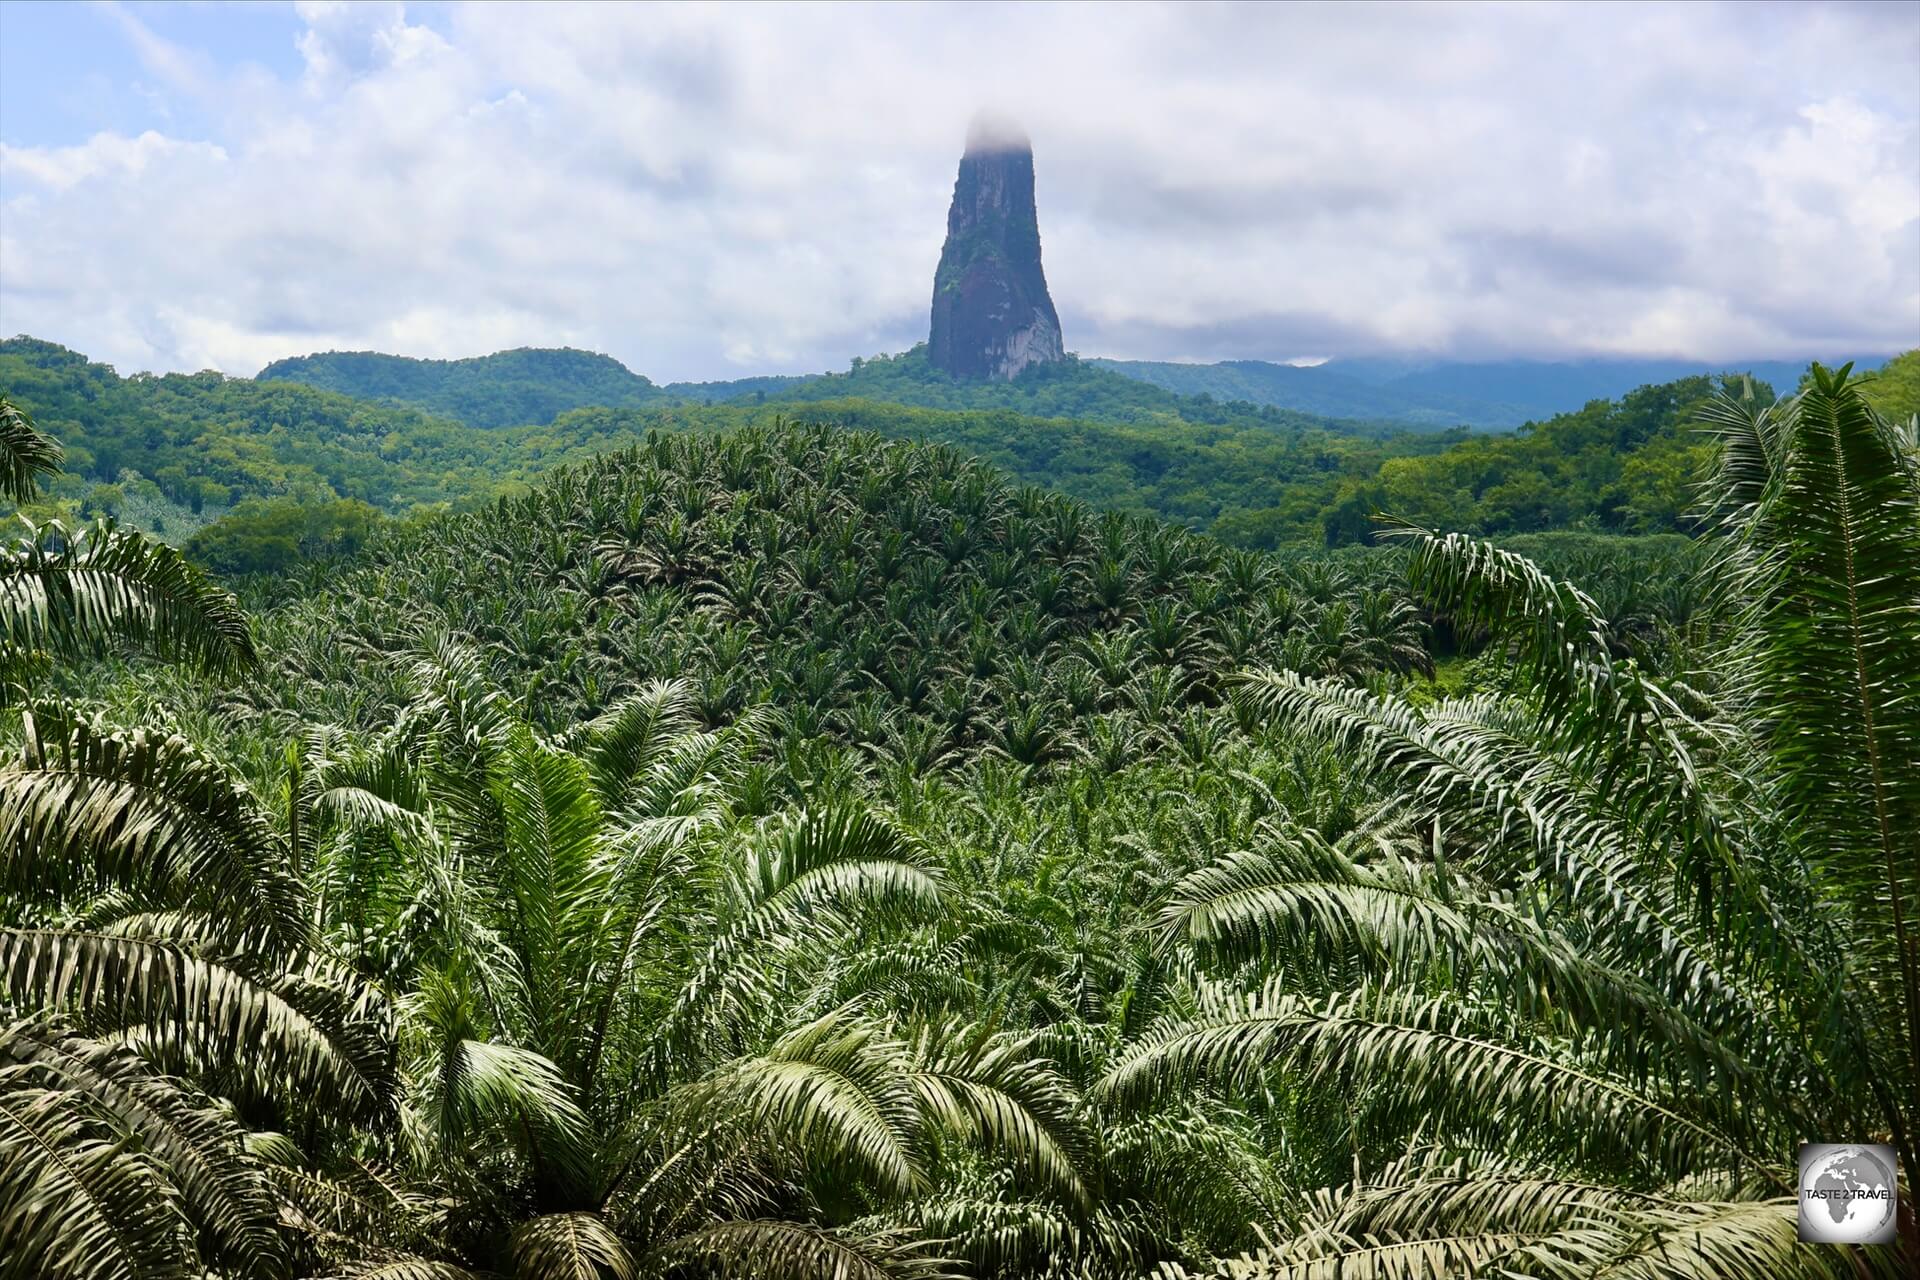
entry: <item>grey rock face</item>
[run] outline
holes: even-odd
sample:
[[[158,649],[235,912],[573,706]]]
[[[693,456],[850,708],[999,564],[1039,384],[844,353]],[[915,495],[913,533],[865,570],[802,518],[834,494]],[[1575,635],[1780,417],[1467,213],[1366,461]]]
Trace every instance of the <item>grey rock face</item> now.
[[[989,128],[976,123],[961,161],[948,220],[948,233],[935,277],[929,350],[932,363],[956,378],[970,380],[1010,380],[1030,365],[1063,359],[1064,350],[1059,321],[1042,272],[1031,146],[1024,136],[1002,128]]]

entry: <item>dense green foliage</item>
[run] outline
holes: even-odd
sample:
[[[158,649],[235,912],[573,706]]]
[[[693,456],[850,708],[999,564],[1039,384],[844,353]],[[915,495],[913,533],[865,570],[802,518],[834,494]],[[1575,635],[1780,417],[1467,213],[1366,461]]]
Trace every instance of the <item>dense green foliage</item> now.
[[[609,356],[572,349],[520,349],[457,360],[426,360],[368,352],[330,352],[275,361],[261,370],[255,381],[293,381],[358,398],[411,407],[478,427],[545,424],[565,410],[591,405],[627,407],[663,400],[665,393]]]
[[[997,466],[1020,481],[1056,490],[1104,508],[1169,520],[1246,545],[1273,547],[1290,542],[1322,542],[1325,510],[1339,495],[1341,480],[1371,475],[1382,457],[1437,452],[1451,441],[1443,436],[1403,437],[1383,443],[1319,429],[1275,430],[1266,426],[1024,417],[1010,410],[938,410],[867,400],[822,400],[800,405],[723,405],[655,411],[578,410],[553,424],[568,437],[636,438],[651,430],[729,431],[745,426],[765,426],[794,417],[903,439],[948,445]]]
[[[1901,1252],[1796,1245],[1790,1161],[1806,1134],[1892,1140],[1912,1180],[1920,1058],[1920,688],[1920,447],[1826,376],[1783,405],[1721,397],[1704,405],[1715,463],[1698,540],[1536,539],[1594,593],[1468,536],[1409,535],[1411,545],[1264,555],[1013,483],[953,450],[810,426],[667,435],[473,512],[379,531],[358,555],[260,593],[257,630],[176,555],[115,531],[36,530],[14,549],[0,642],[11,689],[0,788],[0,1273],[41,1276],[668,1277],[1387,1276],[1894,1277],[1920,1262],[1910,1219]],[[190,665],[156,670],[121,643]]]
[[[434,361],[367,353],[327,353],[278,361],[264,368],[258,378],[291,380],[358,397],[405,405],[479,426],[547,423],[568,407],[635,407],[671,398],[694,403],[749,401],[756,404],[860,400],[947,410],[1003,410],[1029,417],[1085,419],[1106,422],[1187,421],[1212,425],[1318,427],[1358,434],[1379,434],[1384,428],[1357,422],[1341,423],[1225,398],[1177,395],[1075,358],[1030,368],[1013,381],[958,381],[931,364],[923,343],[899,355],[854,360],[848,372],[800,377],[753,377],[730,382],[678,383],[660,389],[607,357],[569,350],[519,350],[459,361]]]
[[[1861,394],[1880,412],[1898,421],[1920,415],[1920,350],[1910,351],[1887,362],[1879,369],[1863,375],[1859,382]]]
[[[0,381],[69,451],[69,471],[53,489],[72,508],[110,512],[170,539],[183,540],[234,502],[250,498],[293,498],[313,505],[351,498],[396,514],[418,504],[471,503],[514,490],[558,465],[643,441],[653,432],[720,431],[798,414],[894,436],[950,443],[993,460],[1020,478],[1109,506],[1207,528],[1226,513],[1246,513],[1289,504],[1262,527],[1265,541],[1320,536],[1315,521],[1341,475],[1367,475],[1381,450],[1440,448],[1437,437],[1384,445],[1286,415],[1240,416],[1216,406],[1188,406],[1208,421],[1176,415],[1172,397],[1113,375],[1094,376],[1098,396],[1068,375],[1032,370],[1006,398],[1050,412],[1078,405],[1116,420],[1026,418],[1011,408],[944,411],[858,400],[574,410],[545,425],[482,430],[283,383],[256,383],[210,375],[126,378],[55,345],[18,339],[0,345]],[[917,354],[809,383],[811,394],[856,391],[936,400],[955,387]],[[257,533],[244,530],[221,537],[244,541]]]
[[[273,683],[291,679],[260,712],[362,727],[404,705],[406,670],[367,657],[409,652],[436,635],[462,635],[482,644],[488,681],[522,696],[538,728],[551,733],[659,678],[685,679],[700,721],[714,727],[760,703],[779,704],[798,747],[823,751],[830,740],[917,774],[946,757],[993,752],[1028,766],[1084,756],[1112,736],[1108,751],[1141,749],[1188,708],[1221,704],[1220,673],[1254,660],[1357,675],[1427,666],[1422,627],[1383,552],[1277,561],[1149,520],[1096,512],[1079,502],[1009,481],[960,453],[819,427],[775,427],[723,435],[674,435],[557,476],[531,493],[474,513],[387,532],[355,565],[315,571],[325,589],[290,600],[262,622],[279,662]],[[353,599],[351,627],[341,629],[341,600]],[[827,760],[803,766],[831,774],[845,765]]]
[[[110,368],[54,344],[19,337],[0,343],[0,384],[65,448],[65,474],[54,481],[53,494],[79,504],[95,484],[117,484],[125,493],[148,490],[171,504],[191,532],[193,516],[251,497],[291,497],[306,501],[352,498],[391,510],[489,492],[502,452],[487,434],[407,409],[392,408],[287,383],[260,383],[213,374],[120,377]]]
[[[365,536],[321,533],[366,505],[390,516],[437,505],[473,506],[522,489],[552,469],[670,432],[726,432],[798,418],[955,447],[1016,477],[1115,510],[1169,520],[1246,548],[1370,543],[1378,513],[1492,536],[1570,528],[1612,533],[1692,532],[1690,482],[1711,446],[1688,428],[1689,416],[1715,389],[1706,377],[1647,388],[1503,435],[1379,435],[1302,415],[1179,397],[1075,361],[1031,369],[1010,384],[958,385],[928,365],[923,350],[860,363],[852,370],[723,401],[667,400],[637,408],[577,407],[544,424],[479,428],[299,386],[200,375],[125,378],[55,345],[21,338],[0,344],[0,383],[66,450],[66,467],[38,515],[109,516],[195,550],[221,572],[287,571],[291,552],[349,549]],[[1912,354],[1863,384],[1897,417],[1911,401]],[[503,366],[442,362],[489,388]],[[312,517],[295,517],[294,503],[320,508]],[[270,500],[232,514],[234,504]]]
[[[283,573],[298,563],[332,559],[353,554],[367,543],[384,518],[376,508],[352,499],[310,502],[294,498],[263,499],[251,498],[239,502],[229,514],[191,535],[183,549],[194,562],[226,577]]]
[[[18,338],[0,345],[0,381],[69,451],[68,471],[53,490],[71,506],[118,514],[168,538],[183,539],[234,501],[289,497],[313,504],[351,498],[396,514],[418,504],[473,503],[518,488],[556,466],[643,441],[654,431],[721,430],[798,413],[901,437],[950,442],[992,457],[1022,477],[1110,506],[1168,516],[1204,529],[1221,511],[1273,502],[1293,479],[1319,480],[1351,459],[1361,469],[1374,444],[1296,415],[1242,413],[1195,402],[1185,406],[1151,388],[1106,373],[1034,370],[1011,390],[962,389],[925,365],[923,353],[866,364],[851,374],[807,382],[809,397],[866,393],[932,401],[998,396],[1033,411],[1064,412],[1077,406],[1111,420],[1035,419],[1007,409],[937,412],[859,400],[748,405],[683,404],[650,409],[576,409],[548,424],[474,430],[415,412],[281,383],[257,383],[208,375],[126,378],[53,344]]]
[[[1579,525],[1613,532],[1642,533],[1688,531],[1691,481],[1700,473],[1712,446],[1689,427],[1697,410],[1716,392],[1716,380],[1702,376],[1636,390],[1617,402],[1601,401],[1506,435],[1469,437],[1432,456],[1384,459],[1373,476],[1346,481],[1324,519],[1329,543],[1368,538],[1371,516],[1382,511],[1428,526],[1492,534],[1538,531]],[[1759,383],[1751,391],[1762,403],[1772,401],[1772,390]]]

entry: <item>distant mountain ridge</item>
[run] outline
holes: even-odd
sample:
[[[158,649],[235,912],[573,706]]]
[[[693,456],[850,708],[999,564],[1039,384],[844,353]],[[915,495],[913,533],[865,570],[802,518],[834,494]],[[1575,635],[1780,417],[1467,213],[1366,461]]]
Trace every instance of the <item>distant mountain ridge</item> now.
[[[1592,359],[1577,361],[1426,362],[1389,359],[1336,360],[1308,367],[1251,360],[1203,364],[1095,359],[1086,362],[1182,395],[1239,400],[1335,418],[1361,418],[1429,429],[1464,425],[1486,430],[1502,430],[1576,410],[1597,399],[1615,399],[1641,386],[1664,384],[1701,374],[1750,373],[1782,394],[1794,390],[1809,361],[1758,360]],[[1851,357],[1858,370],[1878,369],[1890,354]]]
[[[971,383],[954,380],[934,366],[924,345],[898,355],[857,361],[845,372],[657,384],[610,356],[568,348],[522,348],[458,360],[431,360],[369,352],[326,352],[275,361],[260,371],[255,381],[290,381],[490,428],[548,424],[563,413],[586,407],[633,408],[673,404],[768,403],[857,398],[948,409],[1006,408],[1040,416],[1105,416],[1128,422],[1170,413],[1198,421],[1234,404],[1301,417],[1366,435],[1393,429],[1431,431],[1461,426],[1498,431],[1578,410],[1594,400],[1618,398],[1635,389],[1708,373],[1747,372],[1784,393],[1797,386],[1806,361],[1600,360],[1569,362],[1422,363],[1385,359],[1338,360],[1310,368],[1255,360],[1197,364],[1070,357],[1007,382]],[[1861,371],[1882,367],[1887,356],[1865,356],[1854,361]]]
[[[1409,427],[1434,428],[1517,424],[1516,409],[1464,396],[1418,396],[1328,370],[1325,366],[1304,367],[1253,360],[1199,364],[1093,359],[1087,363],[1183,395],[1208,395],[1218,400],[1237,400],[1334,417],[1357,417],[1398,422]]]
[[[1116,422],[1180,419],[1204,423],[1231,420],[1280,428],[1315,427],[1355,435],[1379,435],[1394,429],[1385,422],[1338,421],[1254,401],[1186,396],[1073,357],[1030,366],[1014,379],[985,381],[958,380],[932,364],[927,343],[903,353],[854,360],[845,372],[798,376],[758,376],[723,382],[656,384],[608,356],[569,349],[521,349],[461,360],[424,360],[372,353],[322,353],[279,361],[265,367],[254,381],[289,381],[398,407],[408,407],[483,428],[545,424],[574,409],[734,403],[803,404],[825,400],[868,399],[885,403],[949,410],[1009,410],[1030,416],[1088,418]]]

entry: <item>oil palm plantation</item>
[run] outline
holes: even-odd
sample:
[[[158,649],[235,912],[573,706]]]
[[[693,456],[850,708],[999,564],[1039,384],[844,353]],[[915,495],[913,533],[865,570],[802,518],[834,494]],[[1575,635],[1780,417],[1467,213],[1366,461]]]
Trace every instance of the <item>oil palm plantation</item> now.
[[[1914,907],[1920,888],[1920,468],[1912,426],[1878,418],[1845,376],[1818,370],[1804,394],[1769,408],[1729,396],[1709,416],[1722,448],[1705,500],[1721,534],[1713,580],[1729,623],[1711,660],[1657,677],[1621,649],[1590,597],[1512,554],[1463,539],[1411,532],[1415,585],[1457,626],[1491,631],[1510,676],[1502,690],[1419,708],[1396,697],[1284,672],[1251,676],[1242,695],[1271,726],[1335,746],[1378,784],[1375,818],[1343,841],[1284,827],[1180,881],[1158,917],[1162,947],[1192,956],[1200,972],[1184,1010],[1132,1045],[1099,1085],[1100,1095],[1135,1107],[1188,1096],[1329,1098],[1339,1123],[1319,1139],[1352,1152],[1352,1180],[1296,1202],[1269,1227],[1270,1244],[1221,1266],[1233,1276],[1765,1276],[1917,1273],[1920,1237],[1904,1209],[1898,1247],[1843,1249],[1796,1244],[1794,1151],[1801,1140],[1890,1142],[1912,1187],[1920,1113],[1920,1007]]]
[[[1843,377],[1824,375],[1792,403],[1722,403],[1708,568],[1674,608],[1644,608],[1669,578],[1617,592],[1625,619],[1519,556],[1451,536],[1353,557],[1227,554],[1206,540],[1007,485],[957,454],[805,426],[656,440],[481,512],[429,522],[288,590],[257,627],[171,552],[111,529],[32,528],[14,547],[0,633],[10,759],[0,774],[0,1276],[706,1277],[1589,1276],[1892,1274],[1915,1256],[1795,1246],[1788,1164],[1800,1138],[1885,1138],[1913,1171],[1916,675],[1920,495],[1911,430],[1872,417]],[[1429,683],[1428,623],[1483,649],[1466,694],[1443,699]],[[3,423],[16,497],[58,457],[17,413]]]
[[[182,1275],[211,1263],[244,1275],[283,1273],[288,1261],[263,1166],[249,1149],[250,1128],[378,1118],[393,1102],[382,1003],[312,948],[303,887],[248,792],[201,752],[172,734],[110,729],[61,699],[51,683],[60,660],[130,645],[207,670],[237,669],[254,659],[248,625],[232,600],[169,550],[104,524],[75,532],[56,524],[26,528],[11,544],[0,580],[0,677],[19,746],[0,772],[0,1157],[0,1229],[7,1275]],[[23,502],[60,454],[11,404],[1,407],[0,468],[8,496]]]
[[[728,797],[760,734],[753,717],[717,733],[701,730],[690,687],[657,683],[561,740],[541,740],[483,680],[474,653],[445,645],[416,667],[418,699],[382,742],[302,763],[305,822],[322,852],[315,879],[334,889],[340,947],[370,979],[397,991],[407,1095],[393,1171],[417,1211],[397,1234],[391,1204],[349,1228],[314,1204],[315,1244],[349,1272],[382,1274],[404,1265],[509,1269],[526,1277],[745,1270],[758,1275],[930,1275],[934,1263],[899,1233],[861,1222],[878,1206],[927,1190],[942,1143],[974,1143],[1074,1189],[1072,1105],[1039,1062],[991,1030],[894,1024],[872,1000],[838,996],[816,975],[824,951],[855,936],[872,943],[938,908],[941,879],[920,850],[886,820],[855,804],[831,804],[754,823],[736,822]]]

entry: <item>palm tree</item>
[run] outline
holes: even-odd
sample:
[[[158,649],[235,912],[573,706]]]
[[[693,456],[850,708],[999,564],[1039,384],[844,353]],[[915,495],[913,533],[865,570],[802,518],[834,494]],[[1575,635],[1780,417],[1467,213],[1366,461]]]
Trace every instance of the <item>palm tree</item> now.
[[[1140,909],[1224,842],[1280,859],[1268,833],[1310,825],[1332,851],[1289,837],[1315,867],[1423,857],[1431,834],[1394,806],[1374,814],[1333,754],[1265,742],[1253,707],[1220,705],[1241,663],[1284,661],[1357,680],[1419,664],[1419,625],[1381,558],[1338,568],[1221,555],[1205,541],[1008,486],[963,457],[817,428],[671,438],[558,475],[536,492],[408,532],[261,619],[263,664],[230,602],[171,555],[110,530],[44,531],[21,553],[9,661],[22,753],[0,779],[0,900],[13,1035],[1,1060],[35,1130],[0,1153],[0,1226],[31,1243],[22,1265],[57,1274],[467,1276],[1127,1276],[1256,1248],[1255,1222],[1287,1224],[1295,1194],[1348,1168],[1350,1111],[1311,1092],[1199,1090],[1142,1110],[1131,1064],[1169,1026],[1284,970],[1286,995],[1344,993],[1328,976],[1381,978],[1380,957],[1319,918],[1338,964],[1277,963],[1261,946],[1141,927]],[[140,673],[134,697],[215,746],[108,724],[56,701],[64,660],[129,640],[201,669],[249,669],[238,688]],[[102,1161],[93,1182],[60,1183],[59,1143]]]
[[[416,700],[388,736],[360,750],[310,751],[297,788],[332,902],[373,919],[340,936],[366,940],[349,961],[398,991],[405,1086],[396,1165],[417,1208],[396,1227],[391,1203],[343,1221],[333,1192],[298,1199],[314,1250],[347,1268],[497,1266],[504,1257],[526,1278],[687,1270],[722,1274],[919,1276],[940,1270],[926,1234],[872,1216],[935,1191],[943,1165],[965,1151],[982,1152],[1069,1203],[1086,1199],[1080,1168],[1090,1144],[1071,1092],[1025,1038],[944,1017],[902,1022],[862,990],[841,991],[840,964],[937,912],[942,880],[923,851],[894,824],[858,804],[825,804],[755,824],[738,821],[729,801],[765,729],[760,716],[705,731],[686,683],[657,683],[562,737],[542,740],[485,680],[475,652],[444,641],[415,668]],[[346,891],[373,861],[371,904]],[[378,848],[397,839],[407,855],[382,861]],[[391,776],[399,761],[414,761],[414,778]]]
[[[259,805],[217,764],[176,735],[106,727],[44,688],[51,662],[127,643],[204,670],[235,670],[254,659],[248,624],[232,599],[172,552],[105,524],[75,533],[50,523],[13,540],[0,576],[0,674],[21,744],[0,771],[0,1116],[0,1230],[7,1276],[185,1275],[217,1264],[237,1275],[281,1276],[290,1264],[258,1144],[263,1129],[377,1120],[392,1107],[393,1067],[384,1004],[313,950],[305,891]],[[55,467],[60,453],[11,403],[0,406],[0,472],[14,501],[30,497],[34,478]]]
[[[1804,1139],[1889,1141],[1913,1185],[1920,1109],[1920,1009],[1914,906],[1920,895],[1920,464],[1912,430],[1878,418],[1845,375],[1818,369],[1804,394],[1768,409],[1724,398],[1708,417],[1722,445],[1707,504],[1723,535],[1717,578],[1738,617],[1710,668],[1657,677],[1621,652],[1592,599],[1515,555],[1460,537],[1414,533],[1413,580],[1455,625],[1491,631],[1513,671],[1512,690],[1427,707],[1290,672],[1253,676],[1243,696],[1275,729],[1334,745],[1375,778],[1385,798],[1366,838],[1334,841],[1287,829],[1180,881],[1160,914],[1162,946],[1190,953],[1209,971],[1189,1006],[1130,1048],[1100,1083],[1100,1096],[1128,1105],[1204,1090],[1337,1100],[1340,1120],[1321,1138],[1353,1151],[1354,1178],[1276,1219],[1270,1245],[1222,1268],[1242,1276],[1554,1275],[1767,1276],[1920,1273],[1920,1235],[1903,1212],[1899,1248],[1819,1249],[1796,1245],[1792,1150]]]
[[[39,477],[58,472],[63,454],[58,443],[35,427],[30,415],[4,394],[0,394],[0,497],[21,504],[31,501],[37,493]]]

